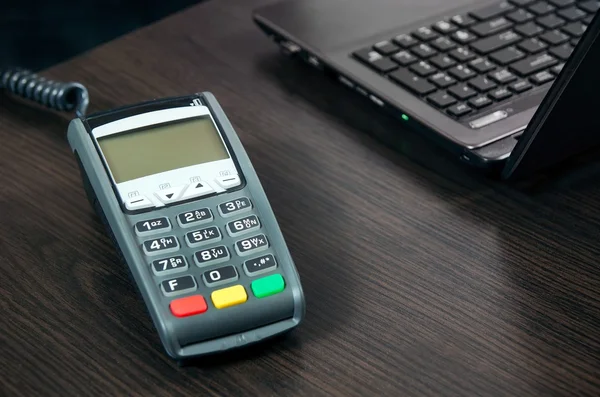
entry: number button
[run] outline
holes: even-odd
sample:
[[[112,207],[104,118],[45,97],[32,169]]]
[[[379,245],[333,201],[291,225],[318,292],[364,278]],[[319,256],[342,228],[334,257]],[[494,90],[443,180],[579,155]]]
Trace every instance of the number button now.
[[[277,265],[275,258],[272,254],[268,254],[256,258],[245,261],[243,266],[245,273],[249,276],[253,276],[271,271],[275,269]]]
[[[157,260],[152,262],[152,267],[153,273],[157,276],[163,276],[184,271],[188,268],[188,266],[184,256],[180,255],[171,257]]]
[[[209,208],[201,208],[196,210],[185,212],[178,215],[177,218],[179,225],[183,228],[185,228],[200,224],[211,222],[213,219],[213,215]]]
[[[252,208],[252,204],[247,197],[241,197],[241,198],[233,200],[223,203],[218,206],[218,210],[223,217],[227,217],[232,216],[238,214],[242,212],[248,211]]]
[[[251,215],[244,218],[234,221],[228,223],[226,227],[228,232],[230,236],[235,236],[243,234],[260,228],[260,223],[256,215]]]
[[[160,218],[148,219],[149,220],[140,221],[135,224],[135,231],[138,236],[143,236],[155,234],[172,230],[171,229],[171,225],[167,217],[161,217]]]
[[[143,242],[143,249],[146,255],[150,256],[162,254],[179,250],[180,247],[177,238],[174,236],[168,236],[149,240]]]
[[[235,248],[239,256],[245,256],[268,248],[269,244],[267,238],[264,234],[260,234],[255,236],[244,239],[236,242],[235,244]]]
[[[218,227],[213,226],[207,228],[187,233],[185,236],[188,246],[195,247],[219,241],[223,238]]]
[[[195,279],[191,276],[184,276],[172,279],[161,282],[161,287],[164,295],[169,296],[177,295],[185,293],[196,290],[197,286]]]
[[[217,246],[217,247],[205,249],[194,254],[194,259],[197,266],[202,267],[219,263],[224,262],[230,259],[230,254],[228,249],[224,246]]]
[[[233,281],[238,280],[238,275],[237,271],[234,266],[229,265],[229,266],[222,267],[217,269],[207,271],[203,273],[203,277],[205,284],[209,287],[220,285]]]

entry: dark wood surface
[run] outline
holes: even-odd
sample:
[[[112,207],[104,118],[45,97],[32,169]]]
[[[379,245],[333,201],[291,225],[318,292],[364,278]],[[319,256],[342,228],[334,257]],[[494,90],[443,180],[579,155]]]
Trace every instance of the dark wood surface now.
[[[50,77],[84,82],[90,89],[93,112],[140,101],[207,90],[215,94],[237,130],[264,185],[299,270],[307,300],[307,315],[304,324],[287,336],[246,350],[200,360],[192,366],[180,367],[166,356],[146,312],[102,227],[86,201],[75,162],[64,137],[69,115],[48,112],[0,95],[0,310],[0,396],[169,395],[224,396],[358,395],[415,396],[509,396],[600,395],[600,247],[597,240],[600,221],[600,178],[596,168],[532,187],[511,186],[473,172],[359,98],[349,97],[344,88],[324,79],[319,72],[281,57],[275,47],[251,22],[250,10],[266,0],[213,0],[117,40],[48,71]],[[399,151],[390,150],[375,136],[393,130],[401,143]]]

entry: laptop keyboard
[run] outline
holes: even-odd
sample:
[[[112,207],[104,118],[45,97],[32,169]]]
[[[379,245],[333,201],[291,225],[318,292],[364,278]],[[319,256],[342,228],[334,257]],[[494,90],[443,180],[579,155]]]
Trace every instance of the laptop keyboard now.
[[[559,73],[600,6],[600,0],[511,0],[500,2],[419,28],[412,32],[404,32],[394,37],[354,52],[352,56],[373,70],[389,78],[391,82],[409,90],[434,107],[457,119],[473,116],[500,102],[512,100],[517,96],[537,87],[549,86]]]

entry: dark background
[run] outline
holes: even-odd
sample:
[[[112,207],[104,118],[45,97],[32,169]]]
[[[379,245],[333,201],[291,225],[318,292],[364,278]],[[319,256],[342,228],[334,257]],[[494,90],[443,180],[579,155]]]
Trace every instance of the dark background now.
[[[160,1],[140,0],[86,0],[82,1],[54,0],[27,0],[21,1],[9,0],[0,4],[0,67],[23,67],[37,71],[54,65],[120,36],[202,1],[203,0],[164,0]]]

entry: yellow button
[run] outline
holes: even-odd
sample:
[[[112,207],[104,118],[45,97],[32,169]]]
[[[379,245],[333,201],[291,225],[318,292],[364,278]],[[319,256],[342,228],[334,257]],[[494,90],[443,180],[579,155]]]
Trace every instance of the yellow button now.
[[[217,309],[225,308],[243,303],[247,301],[247,293],[242,285],[238,285],[226,288],[215,291],[211,294],[211,298],[214,305]]]

